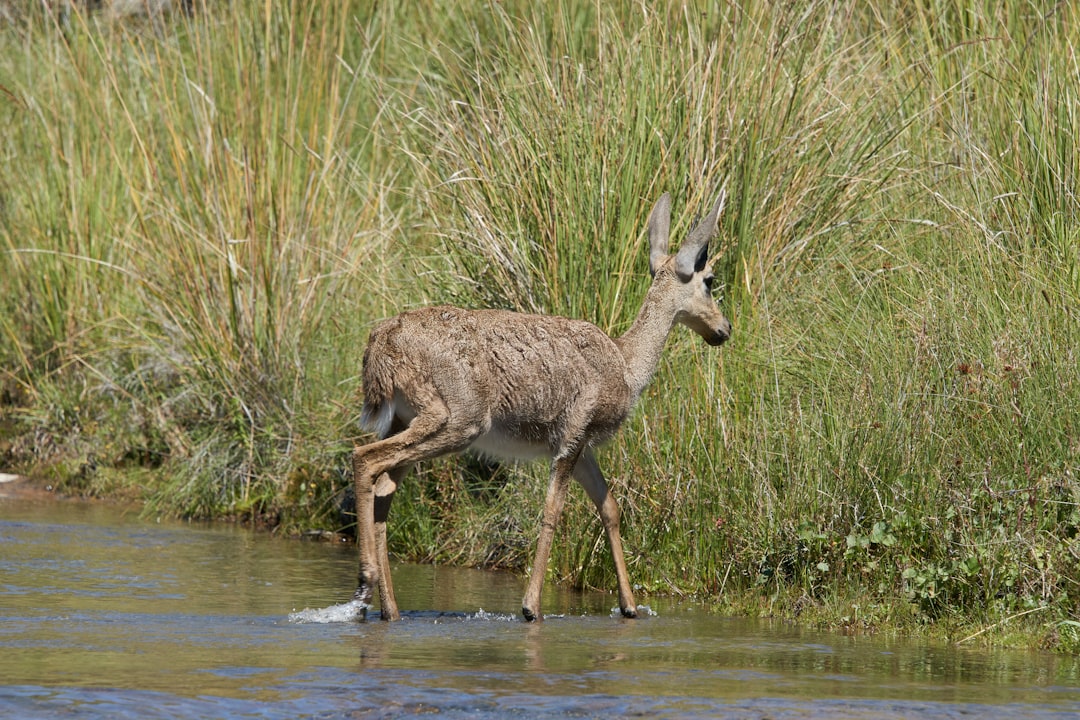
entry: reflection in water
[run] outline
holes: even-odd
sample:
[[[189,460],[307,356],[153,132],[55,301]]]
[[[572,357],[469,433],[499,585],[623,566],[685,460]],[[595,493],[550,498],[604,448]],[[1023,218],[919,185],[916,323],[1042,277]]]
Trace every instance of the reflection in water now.
[[[653,600],[656,616],[630,621],[611,616],[614,597],[549,587],[543,603],[549,620],[529,625],[518,618],[523,579],[513,575],[424,566],[394,568],[400,604],[410,610],[401,623],[289,622],[291,612],[308,612],[292,620],[323,619],[334,602],[346,621],[355,573],[355,548],[283,540],[234,528],[149,524],[105,506],[0,499],[0,717],[114,717],[398,717],[438,712],[440,717],[598,717],[602,716],[831,718],[836,717],[1074,717],[1080,710],[1080,681],[1076,659],[1037,653],[985,652],[940,645],[816,633],[798,627],[715,617],[696,606]]]

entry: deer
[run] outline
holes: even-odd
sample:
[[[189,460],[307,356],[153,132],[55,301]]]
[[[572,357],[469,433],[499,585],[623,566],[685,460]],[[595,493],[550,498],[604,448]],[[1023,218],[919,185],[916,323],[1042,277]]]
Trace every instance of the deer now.
[[[689,233],[675,254],[668,255],[671,197],[667,192],[655,203],[648,220],[650,286],[634,321],[620,337],[611,337],[593,323],[561,316],[447,306],[424,307],[407,311],[374,325],[363,356],[361,424],[378,438],[355,446],[352,454],[359,553],[358,585],[353,598],[365,620],[377,586],[382,620],[394,621],[401,617],[392,586],[387,545],[386,522],[395,491],[416,463],[468,450],[510,461],[549,458],[550,472],[537,542],[521,610],[526,621],[542,620],[541,595],[554,536],[572,477],[580,484],[599,512],[614,563],[621,616],[635,619],[638,611],[628,573],[620,532],[620,510],[597,463],[593,450],[611,438],[627,418],[657,369],[667,339],[676,324],[686,325],[712,347],[722,345],[733,331],[712,295],[714,280],[708,245],[716,232],[726,196],[722,189],[710,211]]]

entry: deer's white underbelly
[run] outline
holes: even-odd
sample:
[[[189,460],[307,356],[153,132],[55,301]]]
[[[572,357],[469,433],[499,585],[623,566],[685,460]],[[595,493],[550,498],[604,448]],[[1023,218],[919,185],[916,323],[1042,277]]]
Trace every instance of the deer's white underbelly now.
[[[531,440],[506,433],[496,426],[480,436],[470,445],[470,449],[485,455],[507,460],[528,460],[551,456],[551,451],[546,443]]]

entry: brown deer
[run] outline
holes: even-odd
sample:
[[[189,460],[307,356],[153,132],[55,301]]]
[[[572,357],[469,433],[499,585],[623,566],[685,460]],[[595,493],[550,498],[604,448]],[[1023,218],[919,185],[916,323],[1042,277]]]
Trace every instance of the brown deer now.
[[[654,374],[669,332],[677,322],[687,326],[714,347],[728,340],[732,327],[711,296],[713,277],[707,251],[726,198],[722,191],[710,213],[691,231],[675,256],[668,255],[671,200],[667,193],[655,204],[649,219],[651,285],[633,325],[620,337],[613,339],[589,321],[497,310],[469,310],[446,306],[417,309],[383,321],[372,330],[363,359],[363,424],[381,439],[353,449],[358,526],[359,582],[353,601],[366,609],[378,584],[383,620],[400,619],[391,583],[385,525],[394,492],[408,471],[419,461],[469,450],[507,459],[551,458],[550,477],[535,556],[522,608],[526,620],[541,620],[541,594],[553,538],[572,476],[578,481],[598,508],[614,558],[621,615],[632,619],[637,613],[620,538],[620,512],[594,456],[593,448],[613,436]]]

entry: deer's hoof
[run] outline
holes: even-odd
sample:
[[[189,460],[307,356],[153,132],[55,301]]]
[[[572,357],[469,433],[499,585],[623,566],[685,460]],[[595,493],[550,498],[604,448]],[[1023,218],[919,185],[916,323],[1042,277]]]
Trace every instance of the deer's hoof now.
[[[534,622],[542,619],[542,617],[539,613],[535,612],[529,608],[522,606],[522,613],[526,621],[530,622]]]
[[[624,618],[633,619],[637,618],[637,610],[633,607],[625,607],[621,609],[621,613]]]

